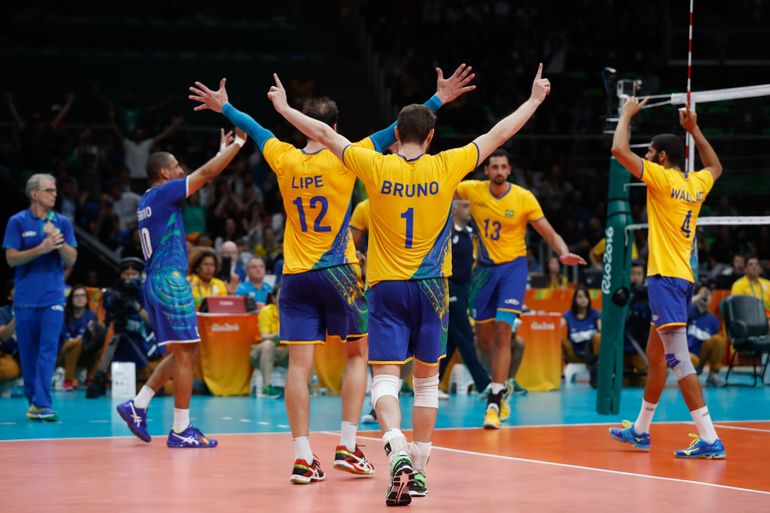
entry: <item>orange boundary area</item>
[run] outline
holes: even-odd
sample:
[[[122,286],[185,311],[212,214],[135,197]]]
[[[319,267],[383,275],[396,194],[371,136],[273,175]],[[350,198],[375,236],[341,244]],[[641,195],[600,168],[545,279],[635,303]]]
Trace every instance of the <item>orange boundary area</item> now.
[[[411,506],[421,511],[452,512],[480,511],[489,508],[545,512],[649,512],[665,505],[665,511],[719,511],[766,512],[770,506],[770,483],[764,471],[770,458],[770,422],[721,423],[717,427],[729,453],[726,461],[676,460],[670,452],[686,443],[693,426],[686,423],[653,424],[653,450],[644,453],[609,439],[606,425],[519,427],[490,431],[479,429],[448,429],[436,431],[428,474],[429,497],[416,499]],[[360,441],[378,473],[372,478],[358,479],[331,468],[337,437],[336,433],[312,433],[311,443],[327,474],[326,481],[305,486],[290,485],[288,479],[293,459],[291,437],[284,434],[221,435],[219,449],[167,450],[164,437],[156,437],[150,445],[131,438],[19,441],[2,443],[3,464],[0,468],[0,503],[7,511],[88,512],[162,509],[167,512],[204,512],[225,508],[229,511],[279,510],[323,512],[389,510],[384,504],[388,465],[377,433],[361,433]]]

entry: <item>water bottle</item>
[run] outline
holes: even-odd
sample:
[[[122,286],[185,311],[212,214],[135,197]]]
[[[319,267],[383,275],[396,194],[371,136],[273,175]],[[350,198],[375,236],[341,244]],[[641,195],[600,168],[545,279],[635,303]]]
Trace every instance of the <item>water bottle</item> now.
[[[314,370],[312,376],[310,386],[311,396],[316,397],[319,395],[320,390],[319,379],[317,374]]]

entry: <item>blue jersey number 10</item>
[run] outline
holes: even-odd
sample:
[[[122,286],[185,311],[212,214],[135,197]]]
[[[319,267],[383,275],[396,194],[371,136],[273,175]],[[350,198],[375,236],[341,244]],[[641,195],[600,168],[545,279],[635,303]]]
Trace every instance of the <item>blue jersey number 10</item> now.
[[[326,198],[322,196],[314,196],[309,201],[309,208],[314,209],[320,206],[320,211],[316,217],[314,222],[313,229],[316,232],[330,232],[332,227],[321,225],[322,221],[328,210],[328,202]],[[297,206],[301,228],[303,232],[308,232],[308,227],[301,196],[291,202]]]

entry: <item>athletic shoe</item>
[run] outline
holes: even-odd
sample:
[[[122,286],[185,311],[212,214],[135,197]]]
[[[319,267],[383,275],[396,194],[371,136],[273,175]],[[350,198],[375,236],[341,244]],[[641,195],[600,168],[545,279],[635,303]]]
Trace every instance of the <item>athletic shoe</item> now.
[[[411,497],[410,493],[414,480],[414,472],[411,461],[407,455],[396,456],[391,466],[391,476],[389,485],[386,496],[386,506],[404,506],[411,503]]]
[[[49,422],[56,422],[58,419],[58,415],[52,408],[48,407],[38,408],[31,404],[26,414],[26,417],[32,420],[38,421]]]
[[[167,446],[171,448],[214,448],[218,446],[217,440],[206,438],[201,431],[191,425],[190,425],[181,433],[177,433],[172,430],[169,433],[167,442]]]
[[[484,429],[499,429],[501,425],[500,415],[499,410],[497,405],[493,403],[487,404],[487,406],[484,418],[483,425]]]
[[[721,387],[725,386],[725,381],[719,377],[716,373],[710,373],[707,378],[705,383],[707,387]]]
[[[290,481],[295,484],[308,484],[314,481],[322,481],[326,478],[318,460],[315,456],[311,465],[307,461],[300,459],[295,460],[295,461],[292,473],[290,477]]]
[[[528,389],[527,389],[523,387],[514,379],[512,380],[513,386],[513,394],[521,396],[529,394],[528,393]]]
[[[66,391],[73,391],[77,389],[78,388],[77,381],[73,380],[64,380],[63,385],[63,389]]]
[[[374,408],[372,408],[370,412],[368,414],[364,414],[362,417],[361,422],[364,424],[377,424],[378,422],[376,412]]]
[[[439,401],[440,400],[447,400],[450,398],[449,394],[439,389],[438,394]]]
[[[260,395],[262,397],[274,399],[282,397],[282,391],[275,387],[271,385],[266,385],[268,386],[263,387],[262,392]]]
[[[351,452],[347,447],[343,445],[336,446],[335,457],[333,468],[361,476],[370,476],[374,474],[374,467],[366,458],[357,444],[354,452]]]
[[[414,480],[409,490],[410,496],[415,497],[423,497],[427,496],[428,492],[426,480],[426,476],[421,472],[415,471],[414,476]]]
[[[687,449],[679,450],[675,450],[674,453],[677,458],[694,459],[698,458],[711,459],[722,459],[726,458],[726,452],[721,440],[716,439],[713,443],[709,444],[702,440],[698,435],[690,434],[694,439]]]
[[[143,441],[149,443],[151,440],[151,436],[147,430],[147,408],[144,409],[136,407],[133,400],[129,400],[115,407],[120,416],[126,423],[131,432]]]
[[[505,387],[502,394],[500,402],[500,421],[506,421],[510,416],[510,398],[512,394],[514,389],[513,384],[515,382],[512,378],[506,381]]]
[[[609,429],[609,432],[612,437],[617,440],[624,443],[628,443],[641,450],[649,450],[650,448],[651,438],[649,433],[637,433],[634,429],[633,423],[627,420],[622,421],[623,429],[614,427]]]

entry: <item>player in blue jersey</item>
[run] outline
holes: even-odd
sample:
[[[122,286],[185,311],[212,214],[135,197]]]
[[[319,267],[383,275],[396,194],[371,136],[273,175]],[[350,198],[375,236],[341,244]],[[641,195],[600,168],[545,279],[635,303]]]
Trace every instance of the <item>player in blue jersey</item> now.
[[[27,182],[26,190],[31,206],[9,218],[3,242],[8,266],[15,268],[15,292],[13,306],[25,394],[30,406],[25,416],[36,421],[57,421],[57,415],[52,408],[51,383],[58,351],[58,343],[64,320],[64,266],[73,266],[77,258],[76,241],[70,220],[53,210],[57,198],[56,181],[51,174],[33,174]]]
[[[151,323],[159,345],[174,344],[174,350],[157,368],[135,398],[119,405],[117,410],[132,432],[143,441],[150,442],[151,438],[147,430],[146,416],[149,403],[154,395],[169,379],[173,379],[175,404],[173,426],[166,445],[173,448],[212,448],[217,446],[217,441],[206,437],[190,424],[189,409],[197,344],[201,340],[198,332],[194,298],[186,278],[188,262],[181,208],[183,201],[221,173],[235,156],[246,141],[246,134],[238,130],[234,141],[231,134],[222,134],[222,151],[187,177],[175,156],[166,152],[152,153],[147,164],[147,175],[152,187],[142,196],[137,210],[138,226],[146,267],[146,277],[143,292]]]

